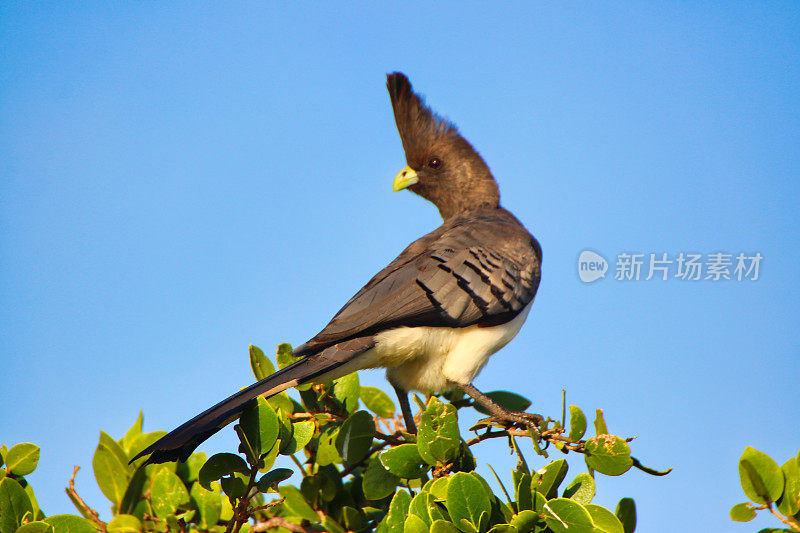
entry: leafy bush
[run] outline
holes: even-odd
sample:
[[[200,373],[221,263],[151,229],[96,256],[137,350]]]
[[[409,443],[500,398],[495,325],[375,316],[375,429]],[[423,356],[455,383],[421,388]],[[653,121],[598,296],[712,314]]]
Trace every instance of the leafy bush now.
[[[234,426],[240,442],[238,453],[192,454],[186,462],[138,466],[129,460],[165,432],[143,433],[142,414],[124,436],[116,440],[102,431],[92,464],[98,487],[111,503],[112,519],[107,523],[75,492],[74,475],[66,490],[81,515],[44,516],[25,477],[35,470],[40,448],[27,442],[0,451],[0,533],[68,533],[171,531],[246,533],[250,531],[352,531],[456,533],[514,532],[629,533],[635,530],[636,515],[633,499],[622,498],[614,512],[593,503],[596,473],[617,476],[634,467],[654,475],[666,474],[644,467],[630,455],[629,440],[609,434],[600,409],[595,415],[595,436],[584,439],[588,421],[579,407],[569,405],[569,424],[564,409],[559,420],[547,418],[534,429],[504,428],[485,418],[472,428],[475,436],[463,438],[457,425],[458,409],[478,407],[458,393],[416,401],[420,409],[417,435],[407,433],[390,397],[378,388],[361,386],[355,373],[328,384],[299,386],[299,400],[284,392],[266,400],[259,397]],[[489,438],[504,438],[517,457],[516,467],[505,480],[494,474],[503,494],[495,495],[486,481],[475,472],[476,460],[473,451]],[[525,441],[531,442],[535,453],[547,460],[549,451],[581,453],[588,469],[567,481],[568,464],[564,458],[553,460],[532,472],[520,448]],[[257,380],[275,372],[275,367],[259,348],[250,346],[250,363]],[[497,391],[488,394],[508,409],[525,410],[531,402],[511,392]],[[273,467],[279,454],[291,458],[302,477],[298,487],[285,482],[295,471]],[[279,345],[276,361],[281,368],[293,362],[290,345]]]
[[[760,510],[767,510],[790,529],[771,528],[763,530],[759,533],[786,532],[800,532],[800,452],[780,466],[768,455],[748,446],[744,451],[739,461],[740,483],[745,494],[751,501],[734,505],[730,511],[730,518],[735,521],[746,522],[752,520]]]

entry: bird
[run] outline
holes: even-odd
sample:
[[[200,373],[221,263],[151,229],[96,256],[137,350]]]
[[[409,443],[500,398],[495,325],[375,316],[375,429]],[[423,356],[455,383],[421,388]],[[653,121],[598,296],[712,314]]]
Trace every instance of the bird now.
[[[140,452],[132,461],[149,455],[144,464],[186,460],[199,444],[233,421],[260,396],[267,397],[307,382],[323,383],[362,369],[384,367],[388,381],[397,394],[407,432],[417,431],[408,400],[410,390],[433,394],[459,389],[506,424],[529,424],[542,418],[535,414],[509,412],[471,384],[491,356],[518,334],[529,313],[540,282],[542,253],[539,243],[513,214],[501,206],[498,185],[486,162],[452,122],[435,113],[402,72],[387,73],[387,88],[407,165],[393,178],[393,191],[408,190],[436,205],[443,221],[439,227],[416,240],[359,290],[318,334],[291,352],[299,360],[243,389],[176,428]]]

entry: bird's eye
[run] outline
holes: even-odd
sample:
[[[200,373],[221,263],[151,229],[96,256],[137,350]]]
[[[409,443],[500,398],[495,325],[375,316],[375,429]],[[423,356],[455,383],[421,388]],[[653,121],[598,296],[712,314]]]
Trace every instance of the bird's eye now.
[[[437,169],[441,167],[442,165],[442,160],[438,157],[433,157],[428,161],[427,166],[432,169]]]

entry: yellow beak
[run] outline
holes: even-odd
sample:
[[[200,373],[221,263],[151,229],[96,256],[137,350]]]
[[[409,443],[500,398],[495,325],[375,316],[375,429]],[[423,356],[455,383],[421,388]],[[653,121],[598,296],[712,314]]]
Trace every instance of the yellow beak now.
[[[393,182],[393,191],[396,192],[404,189],[411,185],[416,184],[419,180],[417,173],[409,166],[407,166],[398,173]]]

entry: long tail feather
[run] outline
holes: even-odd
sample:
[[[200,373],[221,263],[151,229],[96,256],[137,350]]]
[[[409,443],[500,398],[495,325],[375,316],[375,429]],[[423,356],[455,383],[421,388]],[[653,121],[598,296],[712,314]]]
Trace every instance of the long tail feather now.
[[[130,462],[150,454],[143,465],[177,460],[184,461],[189,457],[196,447],[224,427],[239,417],[244,410],[259,396],[270,397],[287,389],[330,373],[369,349],[373,346],[372,339],[361,339],[349,340],[298,361],[238,392],[189,420],[137,454]]]

